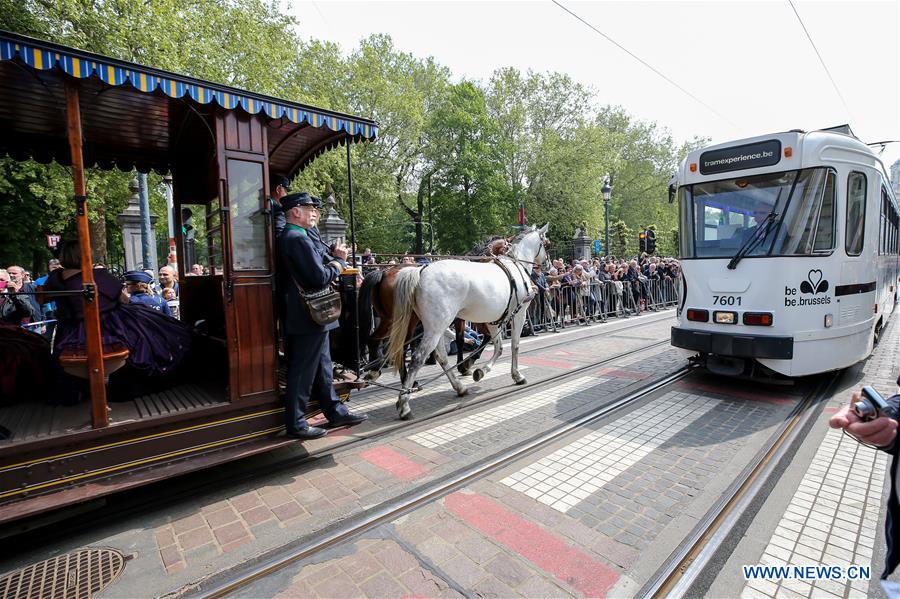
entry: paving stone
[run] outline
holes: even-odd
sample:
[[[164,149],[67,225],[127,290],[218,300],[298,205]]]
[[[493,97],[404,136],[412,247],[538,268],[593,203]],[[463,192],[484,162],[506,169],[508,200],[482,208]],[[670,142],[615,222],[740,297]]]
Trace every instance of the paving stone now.
[[[291,582],[289,586],[276,596],[276,599],[289,599],[308,598],[315,597],[315,593],[312,589],[300,576],[296,576]]]
[[[273,508],[277,506],[282,505],[292,500],[292,496],[287,490],[282,487],[270,490],[267,494],[261,494],[261,499],[268,507]]]
[[[500,549],[490,541],[479,535],[473,535],[472,537],[464,539],[457,543],[456,547],[462,554],[467,556],[480,565],[485,564],[501,551]]]
[[[249,538],[250,534],[241,522],[237,521],[218,528],[213,529],[213,533],[218,543],[222,546],[236,542],[245,538]]]
[[[384,565],[385,568],[395,576],[407,571],[418,566],[418,560],[394,542],[389,542],[381,545],[376,549],[371,550],[377,561]]]
[[[212,531],[204,525],[204,528],[196,528],[178,536],[178,542],[182,550],[187,551],[196,548],[213,541]]]
[[[361,591],[352,581],[349,577],[335,576],[331,575],[313,586],[314,591],[322,598],[345,598],[360,597]]]
[[[431,537],[417,546],[417,549],[436,564],[440,565],[454,558],[458,553],[454,547],[439,537]]]
[[[283,522],[307,515],[307,511],[293,500],[286,503],[272,508],[271,511],[279,521]]]
[[[274,518],[275,516],[267,506],[263,505],[257,506],[241,513],[242,519],[251,527],[255,526],[261,523]]]
[[[218,510],[205,513],[206,520],[210,527],[214,529],[237,520],[238,516],[237,512],[229,505],[225,502],[225,507]]]
[[[340,560],[339,565],[343,571],[357,581],[363,581],[383,570],[383,565],[367,550],[358,550],[355,553]]]
[[[504,599],[521,596],[517,592],[502,582],[492,577],[488,576],[475,585],[470,590],[477,597]]]
[[[206,520],[199,514],[195,514],[188,517],[177,520],[171,524],[176,535],[180,535],[191,530],[206,526]]]
[[[176,544],[175,543],[175,536],[171,527],[165,526],[155,530],[155,539],[158,547],[161,548]]]
[[[485,566],[485,570],[506,584],[514,588],[518,588],[525,582],[532,578],[532,573],[529,567],[520,561],[516,560],[502,552]]]
[[[240,512],[246,511],[262,505],[262,501],[256,492],[250,492],[235,497],[230,500],[232,505]]]
[[[461,586],[462,588],[469,589],[488,576],[487,572],[481,567],[464,555],[457,555],[456,557],[441,565],[442,570]]]
[[[183,568],[185,564],[183,555],[178,549],[178,548],[172,545],[159,549],[160,558],[166,571],[173,571],[177,568],[179,569]]]
[[[417,568],[404,573],[399,577],[400,581],[409,589],[413,596],[426,597],[432,597],[439,596],[450,588],[445,581],[435,576],[431,573],[421,568]]]

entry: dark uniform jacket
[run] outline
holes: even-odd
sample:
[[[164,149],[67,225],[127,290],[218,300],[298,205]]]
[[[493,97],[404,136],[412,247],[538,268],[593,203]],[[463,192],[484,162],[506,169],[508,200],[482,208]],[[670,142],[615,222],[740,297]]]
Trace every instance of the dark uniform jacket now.
[[[338,327],[337,321],[325,326],[315,323],[309,316],[305,302],[297,287],[297,283],[307,293],[314,293],[324,288],[337,279],[344,266],[343,262],[330,257],[324,244],[314,242],[305,229],[288,223],[278,240],[278,253],[283,284],[281,288],[286,304],[286,320],[285,333],[291,335],[316,335]]]
[[[149,308],[163,313],[168,316],[173,316],[166,300],[160,297],[143,293],[137,293],[130,296],[129,303],[145,305]]]
[[[893,572],[900,562],[900,497],[898,497],[900,486],[898,479],[898,467],[900,467],[900,439],[896,439],[891,447],[884,449],[893,456],[890,469],[891,487],[887,508],[887,515],[885,525],[885,535],[887,547],[885,569],[881,576],[883,580]],[[887,399],[887,403],[892,409],[894,414],[900,414],[900,395],[895,395]]]

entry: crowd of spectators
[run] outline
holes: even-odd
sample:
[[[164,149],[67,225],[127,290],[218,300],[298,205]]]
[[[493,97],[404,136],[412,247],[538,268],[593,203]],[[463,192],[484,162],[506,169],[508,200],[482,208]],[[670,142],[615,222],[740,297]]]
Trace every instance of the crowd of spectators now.
[[[639,257],[627,259],[611,256],[593,259],[573,260],[567,263],[562,259],[554,259],[548,272],[544,273],[541,265],[534,265],[531,276],[538,293],[537,301],[532,303],[530,319],[536,328],[553,324],[564,324],[568,321],[586,322],[593,319],[603,320],[610,314],[632,313],[636,314],[674,301],[675,282],[680,275],[680,264],[673,258],[643,254]]]

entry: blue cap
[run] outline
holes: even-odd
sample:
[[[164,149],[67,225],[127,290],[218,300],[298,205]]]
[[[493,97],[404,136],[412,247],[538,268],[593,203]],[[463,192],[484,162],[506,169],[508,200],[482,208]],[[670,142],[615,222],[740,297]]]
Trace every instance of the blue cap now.
[[[144,272],[139,270],[134,270],[130,271],[127,271],[124,275],[126,282],[136,282],[150,284],[153,280],[151,276]]]

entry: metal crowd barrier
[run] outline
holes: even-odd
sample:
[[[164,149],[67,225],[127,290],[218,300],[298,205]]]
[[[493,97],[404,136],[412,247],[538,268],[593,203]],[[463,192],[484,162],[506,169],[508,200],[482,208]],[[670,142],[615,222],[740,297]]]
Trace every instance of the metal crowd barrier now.
[[[576,325],[588,325],[594,322],[604,322],[611,317],[627,317],[648,310],[653,311],[676,305],[678,301],[678,291],[674,279],[666,277],[661,279],[642,279],[638,281],[600,281],[593,277],[582,283],[551,285],[547,290],[540,290],[528,309],[528,325],[534,332],[553,331]]]

